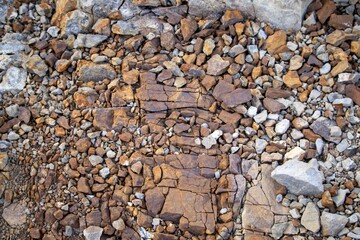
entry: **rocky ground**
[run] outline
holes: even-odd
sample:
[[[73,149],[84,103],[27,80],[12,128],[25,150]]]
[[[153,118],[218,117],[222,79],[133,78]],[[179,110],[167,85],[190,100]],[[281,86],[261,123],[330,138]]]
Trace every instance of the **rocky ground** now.
[[[360,140],[360,40],[360,3],[356,0],[314,2],[309,6],[301,31],[295,32],[275,29],[268,25],[245,17],[239,10],[226,10],[223,15],[202,19],[191,15],[195,10],[191,1],[171,0],[125,0],[91,1],[79,0],[3,1],[0,10],[0,105],[0,235],[0,239],[85,239],[89,240],[112,239],[295,239],[360,239]]]

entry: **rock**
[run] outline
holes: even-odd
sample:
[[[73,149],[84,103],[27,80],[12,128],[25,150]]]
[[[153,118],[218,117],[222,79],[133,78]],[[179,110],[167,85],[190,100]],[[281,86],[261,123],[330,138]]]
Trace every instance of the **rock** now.
[[[211,55],[215,47],[215,43],[213,39],[209,38],[204,41],[203,51],[207,56]]]
[[[89,226],[88,228],[84,229],[83,233],[86,240],[100,240],[103,232],[103,228],[96,226]]]
[[[229,66],[230,66],[230,62],[228,61],[223,60],[220,55],[216,54],[217,55],[212,56],[210,60],[206,63],[208,63],[207,74],[215,76],[218,76],[226,72]]]
[[[46,74],[48,70],[48,68],[44,61],[43,61],[39,55],[34,55],[30,57],[26,65],[28,71],[36,74],[41,77],[44,77]]]
[[[274,54],[279,48],[285,45],[286,45],[286,41],[287,35],[286,37],[286,32],[282,30],[278,30],[272,35],[268,37],[265,43],[264,49],[266,49],[270,54]]]
[[[79,78],[79,80],[86,82],[90,82],[92,81],[97,82],[106,79],[112,80],[116,77],[116,73],[114,69],[108,64],[96,64],[92,62],[84,60],[80,60],[77,65],[77,67],[76,72]]]
[[[316,12],[318,18],[321,23],[324,24],[325,22],[336,9],[336,6],[334,2],[330,0],[326,0],[321,9]]]
[[[122,21],[117,21],[116,23],[112,25],[111,31],[115,34],[122,35],[129,35],[134,36],[140,33],[140,29],[136,28],[136,27],[133,22],[129,21],[125,21],[121,20]]]
[[[331,70],[331,65],[328,63],[324,64],[319,70],[320,70],[320,74],[323,75],[329,73]]]
[[[322,234],[325,236],[335,236],[342,230],[343,230],[348,221],[348,218],[345,216],[340,215],[336,214],[329,213],[324,211],[321,216],[321,220]]]
[[[276,124],[275,129],[276,134],[278,135],[282,135],[282,134],[286,133],[286,132],[290,126],[290,121],[288,119],[284,119],[282,120]]]
[[[156,7],[161,6],[161,4],[160,0],[133,0],[133,3],[138,6],[147,7]]]
[[[333,197],[332,198],[333,203],[337,206],[336,207],[342,206],[344,204],[347,193],[349,193],[349,190],[347,189],[340,189],[337,191],[337,195]]]
[[[272,88],[268,88],[266,91],[265,97],[266,96],[268,98],[287,98],[291,96],[293,94],[290,91],[281,89]]]
[[[80,33],[86,33],[90,30],[93,23],[93,19],[92,15],[86,13],[79,10],[75,10],[65,14],[62,18],[59,26],[63,34],[71,35],[72,34],[76,35]]]
[[[0,170],[4,170],[5,168],[8,163],[9,157],[8,159],[8,154],[5,152],[0,152]]]
[[[338,74],[338,82],[343,83],[351,83],[355,84],[355,83],[359,82],[360,78],[360,73],[342,73]]]
[[[296,88],[301,86],[302,84],[299,77],[297,72],[295,71],[290,71],[285,75],[283,77],[283,81],[285,85],[289,88]]]
[[[280,112],[281,110],[286,109],[286,107],[285,105],[281,103],[276,100],[269,98],[265,98],[263,101],[264,106],[269,112],[274,113]]]
[[[360,41],[352,41],[351,44],[351,53],[355,54],[359,59],[360,57]]]
[[[224,14],[221,19],[222,24],[226,27],[227,27],[236,23],[240,22],[244,20],[244,18],[239,10],[226,10]]]
[[[12,227],[14,227],[25,224],[26,222],[26,211],[27,209],[22,205],[17,203],[13,203],[3,209],[3,211],[2,216],[7,223]]]
[[[320,212],[318,208],[313,202],[309,202],[306,206],[305,210],[301,218],[301,224],[307,229],[313,232],[313,233],[317,233],[320,229]]]
[[[351,15],[343,15],[331,14],[329,22],[329,25],[335,28],[336,29],[342,29],[351,28],[353,24],[354,17]]]
[[[334,46],[338,46],[341,45],[344,41],[349,40],[355,40],[359,37],[356,34],[346,33],[344,31],[336,30],[326,36],[326,42]]]
[[[290,65],[289,70],[297,70],[301,68],[303,64],[304,59],[303,58],[303,57],[299,55],[297,55],[293,56],[290,60]]]
[[[297,160],[301,160],[303,157],[305,153],[305,152],[302,148],[298,147],[296,147],[294,148],[285,154],[284,158],[287,160],[295,160],[293,159]]]
[[[189,41],[194,33],[195,33],[198,27],[196,21],[190,18],[185,18],[181,20],[181,24],[180,28],[183,38],[184,41]]]
[[[56,2],[56,11],[52,17],[51,21],[51,25],[54,25],[59,23],[64,15],[69,12],[76,9],[77,5],[77,0],[60,0]]]
[[[322,184],[323,178],[323,174],[318,169],[318,164],[316,159],[312,159],[309,163],[302,162],[298,160],[290,160],[279,166],[271,173],[271,177],[279,183],[283,185],[292,193],[296,195],[302,195],[311,196],[323,194],[324,188]]]
[[[168,51],[172,50],[175,46],[175,38],[174,33],[170,32],[165,32],[160,35],[161,46],[164,48]]]
[[[310,127],[314,132],[315,133],[319,135],[328,141],[336,143],[339,143],[341,139],[341,137],[337,136],[332,136],[330,131],[331,127],[332,126],[336,126],[336,123],[324,117],[319,117],[316,121],[311,124]]]
[[[265,140],[258,138],[255,141],[255,146],[256,152],[257,154],[261,154],[265,149],[268,144],[269,143]]]
[[[268,114],[266,110],[263,110],[263,111],[255,116],[254,119],[255,122],[261,124],[259,123],[264,123],[262,122],[266,121]]]
[[[188,2],[189,10],[189,14],[195,16],[199,16],[203,18],[205,18],[209,16],[210,15],[214,15],[219,13],[225,10],[225,6],[224,2],[217,1],[197,0],[189,0]]]
[[[229,93],[224,94],[221,98],[222,99],[224,104],[229,107],[233,107],[233,108],[245,103],[251,101],[252,97],[251,93],[250,93],[249,89],[246,89],[238,88],[233,91]]]
[[[91,190],[87,179],[83,177],[80,177],[78,181],[77,189],[79,193],[80,192],[87,194],[91,194]]]
[[[125,224],[124,220],[121,218],[120,218],[117,220],[112,222],[112,225],[116,230],[121,231],[125,230],[126,225]]]
[[[94,166],[95,166],[103,162],[104,160],[103,158],[97,155],[91,155],[89,158],[90,163]]]
[[[346,71],[351,70],[351,66],[347,60],[343,60],[345,61],[341,61],[332,69],[331,73],[333,77],[334,75],[334,77],[341,73],[345,72]]]
[[[359,88],[352,84],[348,84],[347,86],[346,84],[346,96],[352,99],[354,102],[355,103],[360,106],[360,88]]]
[[[0,93],[9,92],[15,94],[20,91],[25,87],[27,77],[27,73],[25,69],[15,67],[11,66],[13,67],[8,68],[0,84]]]
[[[78,35],[74,43],[74,48],[81,48],[85,47],[86,48],[90,48],[95,47],[107,39],[108,37],[107,35],[91,34],[78,34]]]

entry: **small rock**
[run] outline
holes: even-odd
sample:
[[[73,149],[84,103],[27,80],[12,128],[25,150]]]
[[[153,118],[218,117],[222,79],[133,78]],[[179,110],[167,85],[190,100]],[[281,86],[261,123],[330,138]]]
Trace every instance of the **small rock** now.
[[[321,216],[321,220],[322,234],[325,236],[335,236],[342,230],[343,230],[348,221],[348,218],[345,216],[340,215],[336,214],[329,213],[327,212],[323,212]]]
[[[89,226],[88,228],[84,229],[83,233],[86,240],[100,240],[103,232],[103,228],[96,226]]]
[[[228,61],[223,60],[220,55],[217,54],[213,56],[212,57],[208,62],[207,74],[215,76],[218,76],[222,74],[227,71],[228,67],[230,66],[230,62]]]
[[[284,119],[282,120],[278,123],[277,123],[275,127],[275,131],[277,135],[281,135],[285,133],[286,133],[286,132],[290,126],[290,121],[288,119]]]
[[[305,210],[301,218],[301,224],[307,229],[313,232],[313,233],[317,233],[320,229],[320,212],[318,208],[313,202],[309,202],[306,206]]]
[[[90,48],[95,47],[104,41],[109,37],[105,35],[91,34],[78,34],[78,35],[74,43],[74,48],[81,48],[85,47],[86,48]]]
[[[104,160],[103,158],[97,155],[91,155],[89,158],[89,160],[93,167],[94,166],[95,166],[103,162]]]

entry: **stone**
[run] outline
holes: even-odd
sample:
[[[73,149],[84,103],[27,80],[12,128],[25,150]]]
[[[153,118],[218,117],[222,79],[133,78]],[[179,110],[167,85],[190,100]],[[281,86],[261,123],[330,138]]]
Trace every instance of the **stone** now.
[[[121,21],[117,21],[114,25],[113,23],[111,30],[114,34],[123,35],[129,35],[134,36],[140,33],[140,29],[135,26],[133,22],[120,20]]]
[[[165,198],[162,192],[162,188],[154,188],[145,192],[145,197],[146,207],[150,216],[155,217],[161,210],[165,201]]]
[[[265,49],[271,54],[273,54],[281,47],[285,45],[286,45],[286,41],[287,35],[286,37],[286,32],[282,30],[278,30],[272,35],[268,37],[265,43],[264,48]]]
[[[9,160],[8,155],[6,152],[0,152],[0,170],[4,170],[7,165]]]
[[[86,82],[90,82],[92,81],[96,82],[101,81],[105,79],[113,80],[116,76],[116,72],[115,71],[110,65],[111,64],[96,64],[92,62],[84,60],[80,60],[77,65],[76,72],[79,78],[79,80]]]
[[[75,41],[74,42],[74,48],[81,48],[85,47],[86,48],[90,48],[95,47],[107,39],[108,37],[107,35],[91,34],[78,34],[78,35]]]
[[[59,23],[64,15],[69,12],[76,9],[77,5],[77,0],[62,0],[56,2],[56,11],[52,17],[51,21],[51,25],[54,25]]]
[[[211,55],[215,47],[215,43],[213,39],[209,38],[204,41],[203,51],[207,56]]]
[[[267,232],[271,232],[271,227],[273,226],[274,222],[274,215],[271,210],[269,206],[259,205],[255,205],[245,204],[242,214],[242,224],[244,229],[246,229],[256,231]]]
[[[165,32],[160,35],[161,46],[164,48],[168,51],[172,50],[175,46],[175,38],[174,33],[170,32]]]
[[[337,206],[335,207],[339,207],[343,205],[345,201],[346,196],[349,192],[349,190],[347,189],[340,189],[337,191],[337,195],[333,197],[332,198],[333,203]]]
[[[340,215],[336,214],[329,213],[324,211],[321,216],[321,222],[322,232],[323,236],[334,236],[334,237],[342,230],[343,230],[348,221],[348,218],[345,216]]]
[[[226,27],[227,27],[236,23],[240,22],[244,20],[244,18],[239,10],[235,9],[237,10],[226,10],[224,14],[221,19],[222,24]]]
[[[91,15],[79,10],[75,10],[65,14],[61,19],[59,26],[63,34],[71,35],[72,34],[76,35],[80,33],[86,33],[90,30],[93,23],[93,19],[92,15]]]
[[[185,18],[181,20],[181,24],[180,28],[183,38],[184,41],[189,41],[194,33],[195,33],[198,27],[197,22],[194,20],[190,18]]]
[[[268,142],[267,141],[263,139],[257,138],[255,141],[255,146],[256,152],[257,154],[261,154],[265,149],[268,144]]]
[[[354,101],[354,103],[360,106],[360,88],[355,85],[351,84],[347,84],[349,85],[346,85],[346,96],[350,98]]]
[[[251,93],[250,93],[249,89],[246,89],[238,88],[233,91],[229,93],[224,94],[221,98],[222,99],[224,104],[229,107],[236,107],[247,102],[251,101],[252,97]]]
[[[338,144],[341,140],[341,137],[337,136],[333,136],[329,133],[331,133],[331,126],[336,126],[336,123],[324,117],[319,117],[316,121],[311,124],[310,127],[314,132],[324,138],[325,140],[336,143]]]
[[[342,30],[347,28],[351,28],[353,24],[354,17],[351,15],[343,15],[331,14],[329,22],[329,25],[335,28],[336,29],[342,29]]]
[[[208,63],[207,74],[209,75],[218,76],[226,72],[229,66],[230,66],[230,62],[228,61],[223,60],[220,55],[216,54],[215,55],[211,57],[207,63]]]
[[[360,57],[360,41],[352,41],[351,44],[351,53],[355,54],[359,59]]]
[[[283,185],[292,193],[296,195],[316,196],[322,194],[324,190],[322,183],[323,179],[323,175],[321,171],[318,170],[319,165],[316,159],[312,159],[309,163],[307,163],[297,160],[290,160],[279,166],[271,173],[271,177],[279,183]]]
[[[31,56],[26,64],[27,69],[28,71],[36,74],[41,77],[44,77],[46,74],[48,70],[48,68],[44,61],[43,61],[39,55],[35,55]]]
[[[103,162],[104,160],[103,158],[97,155],[91,155],[89,158],[90,163],[94,166],[95,166]]]
[[[347,60],[343,60],[345,61],[341,61],[332,69],[331,74],[331,75],[335,77],[336,76],[339,74],[349,70],[351,70],[351,66]]]
[[[83,177],[80,177],[78,181],[77,189],[79,193],[80,192],[87,194],[91,194],[91,190],[87,179]]]
[[[17,203],[13,203],[3,209],[3,211],[2,216],[7,223],[12,227],[20,226],[26,223],[26,208],[22,205]]]
[[[332,45],[337,47],[337,46],[341,45],[344,41],[349,40],[355,40],[359,37],[356,34],[346,33],[344,31],[338,30],[336,30],[326,36],[326,42]]]
[[[23,68],[19,68],[11,66],[12,67],[8,68],[5,74],[2,79],[2,80],[0,84],[0,93],[9,92],[15,94],[20,91],[25,87],[27,76],[27,72]]]
[[[268,88],[266,91],[265,97],[266,96],[268,98],[287,98],[291,96],[293,94],[290,91],[281,89],[273,88]]]
[[[103,232],[103,228],[96,226],[89,226],[88,228],[84,229],[83,233],[86,240],[100,240]]]
[[[306,206],[305,210],[301,218],[301,225],[305,227],[307,229],[313,232],[313,233],[317,233],[320,229],[320,212],[318,208],[313,202],[309,202]]]
[[[138,6],[147,7],[156,7],[161,6],[161,4],[160,0],[133,0],[133,3]]]
[[[280,112],[281,110],[286,109],[286,107],[285,105],[281,103],[276,100],[269,98],[265,98],[263,101],[264,106],[269,112],[274,113]]]
[[[342,73],[338,74],[338,82],[343,83],[351,83],[355,84],[355,83],[359,82],[360,78],[360,73]]]
[[[291,70],[291,71],[300,69],[302,66],[304,61],[303,57],[299,55],[297,55],[293,56],[290,60],[290,65],[289,70]]]
[[[278,135],[282,135],[282,134],[286,133],[286,132],[290,126],[290,121],[288,119],[284,119],[282,120],[276,124],[275,129],[276,134]]]
[[[321,23],[324,24],[325,22],[336,9],[336,6],[334,2],[330,0],[326,0],[321,9],[316,12],[318,18]]]
[[[302,84],[299,77],[298,73],[295,71],[289,71],[288,73],[283,76],[283,81],[285,85],[289,88],[296,88],[301,86]]]
[[[301,160],[303,157],[305,153],[305,151],[303,149],[299,147],[296,147],[294,148],[285,154],[284,158],[287,160],[293,160],[291,159]]]
[[[120,218],[117,220],[112,222],[112,225],[116,230],[121,231],[125,230],[126,225],[125,224],[124,220],[121,218]]]
[[[197,16],[204,18],[208,17],[210,15],[216,15],[221,12],[225,10],[225,6],[224,2],[217,1],[197,0],[190,0],[188,1],[189,13],[190,15]]]

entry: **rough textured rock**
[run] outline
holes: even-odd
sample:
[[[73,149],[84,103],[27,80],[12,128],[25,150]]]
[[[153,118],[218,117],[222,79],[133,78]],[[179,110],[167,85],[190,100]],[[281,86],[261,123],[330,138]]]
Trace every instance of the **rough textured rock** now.
[[[312,196],[322,194],[324,190],[322,183],[323,179],[323,175],[318,169],[318,164],[316,159],[312,159],[309,163],[302,162],[298,160],[290,160],[286,162],[282,165],[278,167],[272,172],[271,176],[279,183],[283,185],[292,193],[298,195],[302,194],[303,195]]]
[[[323,212],[320,219],[321,219],[322,234],[325,236],[335,236],[342,230],[343,230],[348,221],[348,218],[344,216],[338,214],[334,214],[326,212]]]
[[[23,205],[15,203],[12,204],[4,208],[2,215],[6,222],[13,227],[24,224],[26,221],[26,212],[25,214],[26,209]]]
[[[83,60],[82,60],[77,64],[77,68],[76,70],[79,77],[79,80],[86,82],[95,81],[101,81],[105,79],[109,79],[111,80],[115,78],[116,74],[115,70],[108,64],[96,64],[92,62]]]
[[[27,77],[27,73],[25,69],[14,67],[10,67],[6,72],[0,84],[0,93],[9,92],[10,92],[14,94],[22,90],[25,86]]]
[[[305,210],[301,218],[301,224],[307,229],[315,233],[317,233],[320,229],[320,213],[318,208],[313,202],[309,202],[306,206]]]

